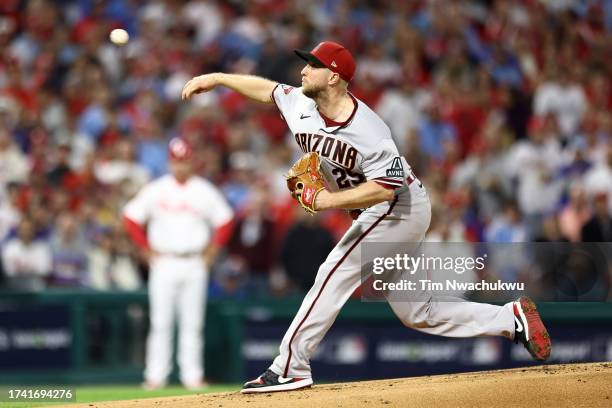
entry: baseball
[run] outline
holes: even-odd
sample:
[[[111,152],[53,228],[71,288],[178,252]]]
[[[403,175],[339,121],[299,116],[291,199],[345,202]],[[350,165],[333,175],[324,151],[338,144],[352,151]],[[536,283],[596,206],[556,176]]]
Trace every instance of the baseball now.
[[[118,28],[117,29],[113,29],[110,33],[110,38],[111,42],[117,45],[125,45],[128,41],[129,39],[129,35],[126,30]]]

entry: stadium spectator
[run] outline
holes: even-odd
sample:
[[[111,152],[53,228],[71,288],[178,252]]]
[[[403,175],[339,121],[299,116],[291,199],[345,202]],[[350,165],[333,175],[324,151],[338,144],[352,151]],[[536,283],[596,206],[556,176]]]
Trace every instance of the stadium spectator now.
[[[88,286],[94,289],[101,290],[133,290],[141,288],[142,284],[136,264],[132,258],[130,250],[131,246],[125,236],[119,228],[111,228],[100,231],[96,237],[92,240],[93,244],[90,248],[87,255],[89,272],[88,279]]]
[[[528,237],[532,238],[539,233],[539,227],[544,214],[555,210],[561,196],[562,182],[556,177],[561,163],[561,149],[559,143],[554,134],[546,133],[544,121],[535,117],[530,125],[528,140],[520,142],[510,151],[507,161],[507,174],[517,178],[517,191],[518,201],[521,211],[527,218],[527,222],[531,229]]]
[[[608,142],[610,134],[605,132],[603,128],[602,123],[609,119],[611,115],[603,113],[599,115],[595,112],[591,112],[587,117],[583,123],[581,131],[575,142],[576,145],[582,147],[585,151],[585,159],[592,165],[597,165],[605,162]]]
[[[99,159],[94,166],[94,173],[96,180],[103,184],[116,185],[123,185],[128,189],[124,192],[131,195],[150,180],[149,171],[136,161],[134,142],[129,139],[124,139],[119,141],[112,146],[108,147],[106,161],[104,157]]]
[[[596,164],[595,166],[584,175],[584,183],[587,191],[591,197],[604,192],[608,197],[612,197],[612,145],[608,144],[604,161]],[[609,210],[612,214],[612,204],[608,199]]]
[[[586,222],[591,219],[591,211],[588,204],[588,200],[584,188],[579,185],[573,185],[570,190],[570,196],[569,203],[561,211],[559,215],[559,224],[561,232],[566,239],[571,242],[580,242],[581,235],[581,231]]]
[[[78,121],[78,131],[84,133],[91,140],[95,142],[100,139],[109,124],[111,117],[111,105],[113,94],[111,90],[103,83],[99,83],[95,88],[88,90],[91,99],[88,105],[82,113]],[[96,72],[92,69],[100,69],[92,67],[90,72]],[[95,76],[101,76],[101,73]]]
[[[581,242],[612,242],[612,218],[608,209],[608,195],[605,193],[597,193],[594,198],[594,206],[593,216],[582,226],[581,233]]]
[[[509,200],[504,206],[503,213],[493,219],[485,231],[485,238],[487,242],[499,243],[528,242],[527,230],[522,221],[520,212],[516,203]]]
[[[68,213],[61,213],[56,219],[53,232],[50,238],[50,246],[52,258],[52,273],[50,277],[50,285],[58,287],[82,287],[87,286],[87,274],[88,262],[87,264],[88,243],[84,238],[80,225],[74,217]]]
[[[421,105],[426,97],[423,93],[416,88],[414,84],[406,78],[401,78],[399,87],[391,87],[385,90],[375,110],[385,122],[389,124],[391,131],[400,151],[406,151],[410,131],[416,129],[420,120],[420,111]]]
[[[544,116],[552,113],[555,117],[562,135],[568,139],[574,136],[579,127],[581,119],[585,112],[587,107],[587,102],[583,87],[575,80],[567,69],[560,69],[550,65],[548,73],[548,80],[536,88],[534,95],[534,113],[539,116]]]
[[[542,227],[540,235],[536,236],[534,240],[536,242],[567,242],[567,240],[562,234],[560,230],[558,217],[554,214],[550,214],[545,216],[542,223]]]
[[[249,279],[243,259],[239,257],[228,256],[224,256],[214,269],[214,273],[209,284],[209,294],[212,299],[217,298],[234,299],[236,300],[249,298],[250,294],[248,290],[248,283]]]
[[[18,224],[21,218],[21,212],[19,208],[19,185],[14,183],[9,183],[4,190],[5,191],[0,190],[0,247],[9,234]]]
[[[25,182],[29,173],[29,168],[26,156],[23,153],[12,138],[12,136],[9,130],[5,128],[0,128],[0,187],[4,187],[11,182]]]
[[[381,43],[372,42],[365,46],[366,51],[364,56],[357,62],[358,69],[355,76],[361,80],[374,82],[376,84],[383,85],[391,83],[400,77],[401,69],[398,63],[387,54]]]
[[[270,207],[270,201],[267,193],[267,189],[262,186],[253,186],[249,191],[247,204],[243,214],[238,217],[232,236],[229,241],[227,251],[229,256],[237,263],[241,265],[240,272],[246,274],[250,294],[262,298],[269,295],[270,281],[270,274],[276,262],[277,254],[274,232],[275,226],[266,210]]]
[[[425,108],[418,125],[418,133],[421,144],[421,149],[432,161],[442,161],[445,157],[444,146],[446,142],[454,142],[457,138],[455,129],[451,123],[443,120],[441,115],[440,108],[434,101],[430,101]]]
[[[65,142],[57,146],[53,151],[54,154],[48,166],[49,168],[46,175],[46,181],[50,186],[55,187],[62,185],[66,186],[70,182],[69,179],[73,176],[70,164],[71,148],[70,144]]]
[[[491,123],[498,121],[498,114],[491,113],[491,117],[484,126],[481,138],[473,145],[472,152],[454,171],[450,180],[450,187],[455,189],[467,187],[471,189],[475,199],[475,204],[478,209],[479,216],[484,222],[488,222],[502,210],[502,203],[506,198],[511,196],[512,190],[512,185],[506,174],[505,158],[506,152],[503,145],[508,138],[508,130],[500,123]]]
[[[36,239],[36,232],[34,223],[29,218],[23,218],[19,224],[16,237],[9,239],[2,248],[2,254],[3,270],[7,277],[6,281],[9,287],[14,290],[27,291],[39,291],[47,288],[46,279],[51,272],[52,264],[52,259],[50,247],[47,241],[43,239]]]

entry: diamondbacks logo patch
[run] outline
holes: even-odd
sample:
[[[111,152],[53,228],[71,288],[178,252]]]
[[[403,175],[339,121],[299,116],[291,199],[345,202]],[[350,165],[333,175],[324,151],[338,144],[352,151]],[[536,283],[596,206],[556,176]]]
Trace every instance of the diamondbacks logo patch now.
[[[285,95],[289,94],[289,93],[295,88],[291,86],[287,86],[283,85],[281,86]]]
[[[400,157],[395,157],[397,158],[394,158],[390,168],[386,170],[386,173],[387,177],[404,177],[404,172]]]

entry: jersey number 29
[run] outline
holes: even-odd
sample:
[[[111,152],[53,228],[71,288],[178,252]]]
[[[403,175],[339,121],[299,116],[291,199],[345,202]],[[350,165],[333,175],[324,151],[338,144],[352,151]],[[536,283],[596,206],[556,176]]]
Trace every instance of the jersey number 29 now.
[[[359,173],[354,173],[347,169],[340,168],[338,167],[334,167],[331,172],[336,178],[336,182],[339,188],[342,189],[354,187],[366,181],[364,176]]]

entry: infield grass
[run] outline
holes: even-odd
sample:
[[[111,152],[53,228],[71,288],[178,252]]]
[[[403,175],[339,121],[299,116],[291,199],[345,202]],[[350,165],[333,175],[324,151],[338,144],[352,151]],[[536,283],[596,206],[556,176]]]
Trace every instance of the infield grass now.
[[[195,391],[188,390],[180,386],[169,386],[159,390],[151,391],[144,390],[138,385],[76,386],[76,401],[73,403],[82,403],[106,401],[152,398],[209,393],[236,391],[242,387],[237,384],[221,384],[219,385],[212,385],[204,389]],[[55,403],[44,402],[42,403],[24,402],[18,402],[12,403],[0,402],[0,408],[23,408],[40,407],[71,404],[67,402]]]

